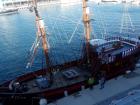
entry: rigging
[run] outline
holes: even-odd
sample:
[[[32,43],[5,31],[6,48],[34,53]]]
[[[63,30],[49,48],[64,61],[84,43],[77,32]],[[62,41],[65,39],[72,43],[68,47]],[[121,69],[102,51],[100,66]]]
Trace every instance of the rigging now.
[[[128,33],[126,34],[133,33],[135,31],[133,23],[130,15],[128,10],[129,8],[128,7],[128,3],[124,3],[123,10],[122,20],[121,24],[120,33]]]

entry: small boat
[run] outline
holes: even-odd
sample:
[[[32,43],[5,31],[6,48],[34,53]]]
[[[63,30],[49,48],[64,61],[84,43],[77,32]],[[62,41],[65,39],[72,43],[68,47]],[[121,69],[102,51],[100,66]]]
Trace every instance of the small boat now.
[[[0,9],[0,15],[6,15],[11,14],[18,13],[18,9],[16,8],[4,8]]]
[[[90,39],[90,14],[89,7],[87,7],[87,0],[82,0],[83,2],[83,21],[85,28],[84,27],[85,37],[85,46],[83,50],[84,53],[82,58],[69,62],[65,62],[64,64],[56,65],[55,66],[51,64],[48,53],[49,48],[48,47],[48,43],[46,39],[46,35],[44,23],[38,12],[36,2],[36,0],[33,0],[34,7],[34,11],[36,18],[37,34],[37,38],[31,49],[32,51],[33,49],[33,54],[31,57],[30,61],[27,65],[27,67],[29,67],[33,64],[34,57],[37,51],[38,46],[41,40],[46,62],[47,67],[43,69],[37,70],[37,71],[22,75],[13,80],[10,80],[0,85],[0,98],[1,100],[5,100],[6,103],[12,103],[15,105],[24,102],[24,103],[27,101],[29,105],[29,99],[31,103],[32,102],[36,100],[39,102],[40,97],[45,97],[47,100],[52,101],[55,99],[71,94],[89,86],[97,84],[99,79],[103,76],[107,79],[109,79],[123,74],[128,70],[134,70],[136,64],[140,56],[140,40],[136,38],[131,38],[119,36],[115,37],[107,37],[103,39]],[[97,82],[92,82],[95,80]]]

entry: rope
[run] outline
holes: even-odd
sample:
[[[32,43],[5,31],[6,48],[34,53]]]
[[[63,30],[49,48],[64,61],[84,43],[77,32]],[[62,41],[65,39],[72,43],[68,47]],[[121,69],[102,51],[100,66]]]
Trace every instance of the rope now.
[[[77,30],[80,23],[82,19],[82,16],[79,21],[78,21],[76,26],[68,42],[69,43],[71,43],[72,39],[74,36]]]

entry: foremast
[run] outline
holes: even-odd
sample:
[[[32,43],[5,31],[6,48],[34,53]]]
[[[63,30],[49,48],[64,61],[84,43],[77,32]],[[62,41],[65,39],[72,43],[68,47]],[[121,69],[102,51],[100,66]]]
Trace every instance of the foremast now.
[[[87,59],[87,63],[90,63],[90,54],[89,49],[90,45],[89,41],[90,43],[90,36],[91,32],[90,27],[91,29],[90,24],[90,15],[89,17],[90,13],[89,8],[87,5],[87,1],[89,0],[82,0],[83,4],[83,16],[84,28],[86,43],[86,53]]]
[[[37,9],[37,0],[33,0],[33,8],[35,13],[36,19],[36,21],[37,31],[38,29],[37,33],[37,37],[41,37],[42,41],[42,47],[44,51],[45,56],[46,64],[48,68],[47,70],[49,71],[50,79],[51,82],[52,80],[52,74],[51,67],[49,66],[51,66],[49,57],[48,52],[48,44],[46,34],[44,23],[42,19],[39,14],[38,10]]]

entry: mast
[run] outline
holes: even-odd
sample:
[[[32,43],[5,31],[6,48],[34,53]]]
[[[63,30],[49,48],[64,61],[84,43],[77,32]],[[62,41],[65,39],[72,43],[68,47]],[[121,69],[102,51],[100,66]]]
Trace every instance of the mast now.
[[[89,49],[90,43],[89,45],[90,37],[90,32],[91,34],[90,27],[90,20],[89,13],[90,15],[89,8],[87,5],[87,1],[89,0],[82,0],[83,2],[83,17],[84,27],[86,42],[86,49],[87,59],[87,63],[89,63],[90,62],[89,57],[90,57],[89,54]]]
[[[42,47],[44,51],[46,63],[47,67],[48,65],[48,70],[50,74],[50,82],[52,78],[52,75],[50,67],[50,62],[48,52],[48,43],[46,39],[46,35],[44,23],[42,19],[39,15],[37,8],[37,0],[33,0],[33,6],[36,18],[36,25],[38,30],[37,35],[37,37],[41,37],[42,41]]]

